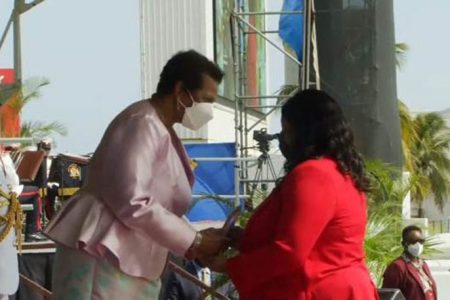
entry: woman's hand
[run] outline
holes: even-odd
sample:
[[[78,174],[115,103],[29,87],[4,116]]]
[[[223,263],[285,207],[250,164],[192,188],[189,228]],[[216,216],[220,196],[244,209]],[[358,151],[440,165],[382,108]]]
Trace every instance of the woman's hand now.
[[[226,237],[222,229],[209,228],[201,231],[202,239],[195,251],[198,256],[213,256],[218,254],[229,242],[229,238]]]

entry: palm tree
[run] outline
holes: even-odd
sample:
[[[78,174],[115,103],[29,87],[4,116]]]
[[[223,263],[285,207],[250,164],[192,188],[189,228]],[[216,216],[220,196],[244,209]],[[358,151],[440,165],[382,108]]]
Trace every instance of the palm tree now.
[[[411,173],[414,177],[414,181],[411,188],[412,196],[412,200],[419,204],[419,215],[423,216],[422,205],[424,199],[429,196],[433,196],[435,203],[442,211],[444,206],[450,195],[450,185],[449,181],[450,165],[450,161],[447,155],[450,150],[450,134],[447,128],[443,117],[436,113],[421,114],[414,118],[409,111],[407,107],[403,102],[399,101],[399,106],[402,135],[402,144],[405,169]],[[409,46],[403,42],[395,44],[396,64],[399,69],[404,65]]]
[[[17,84],[6,87],[0,91],[0,102],[5,104],[2,108],[1,114],[2,124],[2,136],[11,136],[32,137],[43,138],[54,134],[58,134],[64,136],[67,134],[67,130],[64,125],[58,122],[52,122],[48,123],[40,121],[28,121],[22,122],[20,117],[23,107],[29,103],[38,99],[41,97],[41,88],[48,85],[49,81],[45,78],[41,77],[32,77],[24,82],[21,86]]]
[[[402,147],[404,163],[406,170],[412,171],[413,167],[413,160],[414,158],[411,150],[414,144],[417,140],[416,125],[414,119],[409,110],[407,106],[403,102],[399,100],[399,108],[401,131]]]
[[[417,136],[410,149],[411,155],[413,156],[411,172],[417,179],[413,185],[411,193],[412,199],[421,205],[428,196],[433,196],[435,204],[442,210],[450,195],[450,160],[448,156],[450,149],[450,132],[444,119],[438,113],[419,114],[414,120],[415,130]]]
[[[402,228],[402,203],[409,189],[409,183],[402,180],[400,171],[382,162],[365,160],[366,170],[369,176],[371,189],[368,194],[368,205],[369,209],[367,229],[364,243],[366,256],[366,261],[373,279],[379,287],[382,282],[382,276],[387,265],[401,254],[402,250],[399,242],[399,238]]]

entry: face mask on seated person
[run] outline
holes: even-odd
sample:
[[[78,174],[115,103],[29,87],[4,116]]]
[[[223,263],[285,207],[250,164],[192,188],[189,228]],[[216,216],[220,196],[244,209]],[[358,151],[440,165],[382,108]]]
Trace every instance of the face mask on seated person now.
[[[195,131],[199,129],[203,126],[207,124],[213,117],[213,104],[208,102],[196,102],[189,91],[187,92],[190,98],[193,103],[191,107],[187,107],[178,99],[179,104],[183,106],[185,110],[182,121],[182,125],[187,128]]]
[[[424,245],[419,242],[417,242],[413,244],[409,244],[407,247],[407,250],[409,254],[410,254],[414,257],[418,257],[423,253]]]

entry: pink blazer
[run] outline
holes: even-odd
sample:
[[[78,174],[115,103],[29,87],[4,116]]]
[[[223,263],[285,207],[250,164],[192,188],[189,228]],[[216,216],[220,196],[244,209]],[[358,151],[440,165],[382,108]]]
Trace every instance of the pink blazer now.
[[[195,231],[182,217],[190,205],[191,199],[191,190],[194,179],[187,155],[181,142],[171,128],[170,132],[160,120],[155,110],[148,100],[142,100],[131,105],[119,114],[108,127],[90,163],[89,174],[85,184],[78,194],[72,197],[50,223],[46,229],[46,233],[51,239],[66,246],[83,250],[96,257],[106,257],[127,274],[152,280],[159,277],[165,265],[168,251],[182,256],[194,241]]]

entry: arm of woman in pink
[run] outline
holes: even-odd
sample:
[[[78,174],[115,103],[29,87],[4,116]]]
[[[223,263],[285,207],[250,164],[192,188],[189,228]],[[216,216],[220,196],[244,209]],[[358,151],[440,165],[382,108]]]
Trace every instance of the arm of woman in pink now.
[[[241,291],[250,291],[278,276],[294,272],[303,267],[308,256],[323,230],[334,214],[336,201],[335,191],[329,174],[312,165],[308,164],[298,167],[287,176],[283,185],[281,199],[276,199],[282,202],[281,216],[276,229],[276,234],[272,243],[255,251],[242,254],[228,260],[226,264],[226,269],[236,287]]]

